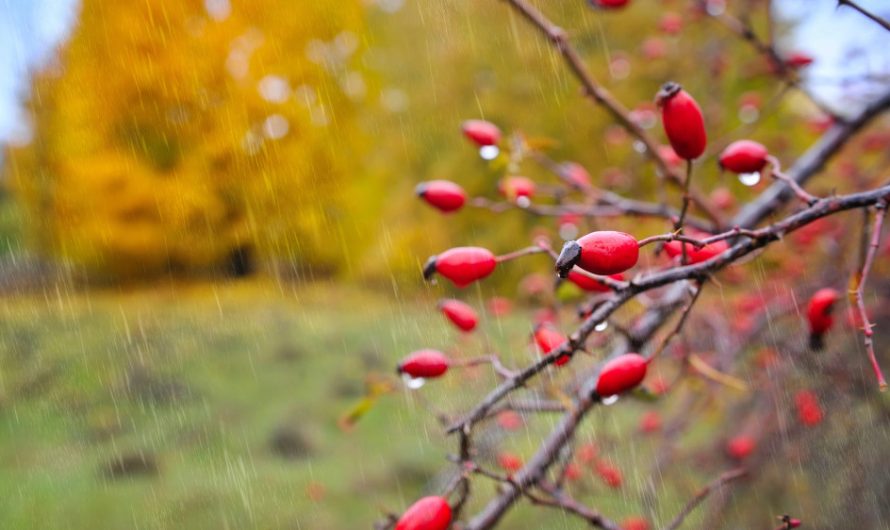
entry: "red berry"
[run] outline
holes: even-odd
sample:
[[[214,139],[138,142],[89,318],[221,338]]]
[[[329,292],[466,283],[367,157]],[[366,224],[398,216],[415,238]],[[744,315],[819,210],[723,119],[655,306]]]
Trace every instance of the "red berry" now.
[[[733,459],[739,461],[743,460],[749,456],[756,449],[756,443],[752,437],[745,435],[737,435],[728,441],[726,448],[727,454]]]
[[[566,243],[557,261],[556,267],[561,277],[567,277],[569,271],[576,264],[583,269],[595,274],[604,275],[609,275],[621,273],[636,265],[639,255],[639,245],[635,238],[626,233],[614,231],[598,231],[590,233],[575,241],[570,241]]]
[[[570,481],[575,481],[581,478],[581,470],[579,466],[573,462],[571,462],[566,466],[565,471],[565,478]]]
[[[475,310],[467,304],[461,301],[452,299],[447,299],[439,302],[438,307],[451,322],[462,331],[469,332],[475,329],[478,323],[478,316]]]
[[[593,278],[574,270],[570,270],[567,278],[569,281],[585,291],[592,292],[598,292],[602,293],[611,291],[611,289],[607,286]],[[624,274],[611,274],[609,277],[620,282],[624,280]]]
[[[735,200],[731,191],[725,187],[720,187],[713,190],[710,196],[710,199],[717,208],[723,210],[727,210],[731,208],[735,205]]]
[[[415,190],[416,195],[420,197],[432,206],[446,213],[458,210],[463,206],[466,200],[466,193],[460,186],[450,181],[444,180],[434,180],[418,184]]]
[[[561,333],[552,327],[545,325],[539,325],[535,330],[533,336],[535,343],[543,355],[549,354],[567,342],[568,339]],[[557,359],[554,364],[561,366],[567,363],[571,359],[567,354]]]
[[[591,6],[606,9],[612,9],[621,8],[627,5],[631,0],[590,0]]]
[[[488,250],[480,247],[456,247],[430,258],[424,267],[424,278],[429,279],[437,272],[454,283],[458,287],[464,287],[477,280],[483,279],[492,273],[497,265],[494,255]]]
[[[813,392],[806,390],[801,390],[795,396],[795,402],[797,409],[799,421],[806,426],[814,426],[820,424],[823,419],[823,412],[817,396]]]
[[[822,335],[832,327],[833,323],[833,318],[832,314],[834,306],[840,295],[836,290],[829,288],[824,288],[819,290],[810,298],[807,309],[807,316],[811,333],[814,335]]]
[[[398,373],[403,373],[415,378],[436,378],[446,373],[449,367],[449,360],[443,353],[437,350],[429,349],[423,349],[411,353],[398,364],[397,369]]]
[[[502,452],[497,457],[498,463],[501,468],[509,474],[512,474],[522,469],[523,463],[520,457],[512,453],[506,452]]]
[[[735,173],[751,173],[760,171],[767,164],[769,153],[765,146],[757,142],[749,140],[740,140],[732,143],[724,149],[719,158],[719,163],[721,167]]]
[[[654,411],[648,411],[641,417],[640,428],[641,432],[648,434],[654,433],[660,430],[662,425],[660,415]]]
[[[564,178],[574,187],[582,189],[589,188],[591,185],[591,178],[589,172],[581,165],[575,162],[564,162],[561,166],[561,171]]]
[[[494,317],[500,317],[509,314],[512,309],[512,303],[509,298],[501,297],[493,297],[488,300],[488,309]]]
[[[691,264],[701,263],[721,254],[729,248],[728,244],[724,239],[698,248],[689,243],[682,243],[679,241],[671,241],[665,244],[664,249],[667,255],[672,258],[682,256],[682,245],[685,245],[688,262]]]
[[[436,496],[429,496],[421,499],[414,503],[401,517],[396,524],[395,530],[447,530],[451,523],[452,515],[451,508],[444,498]]]
[[[499,184],[499,192],[505,197],[510,200],[515,200],[521,197],[531,198],[535,195],[536,186],[535,182],[526,177],[518,176],[511,176],[501,180]]]
[[[621,530],[649,530],[650,526],[648,522],[645,518],[637,516],[625,518],[621,523]]]
[[[587,442],[579,447],[577,455],[579,460],[583,463],[589,463],[595,460],[598,454],[597,448],[595,444],[591,442]]]
[[[662,119],[665,132],[675,152],[683,159],[690,160],[698,158],[705,150],[707,138],[701,109],[694,99],[676,83],[670,82],[664,85],[658,95],[657,100],[662,109]]]
[[[613,488],[620,488],[623,481],[622,475],[620,469],[603,461],[597,463],[596,469],[600,476],[607,485]]]
[[[467,120],[462,123],[462,129],[463,133],[466,137],[480,146],[496,145],[500,140],[501,136],[501,132],[497,126],[490,122],[483,120]]]
[[[523,423],[522,416],[516,412],[511,410],[506,410],[498,413],[496,420],[499,426],[504,430],[515,431],[522,427]]]
[[[784,60],[785,64],[789,67],[795,69],[803,68],[810,65],[814,62],[814,58],[805,53],[801,52],[793,52]]]
[[[613,358],[605,363],[600,373],[595,392],[601,397],[607,397],[625,392],[635,387],[642,382],[645,377],[647,369],[647,362],[644,357],[636,353],[629,353]]]
[[[682,167],[683,160],[670,145],[663,145],[658,147],[658,152],[660,157],[665,161],[667,165],[675,169]]]
[[[683,20],[681,16],[674,12],[667,12],[662,17],[659,23],[659,29],[665,33],[673,35],[680,33],[683,27]]]
[[[789,518],[787,521],[789,528],[797,528],[801,526],[803,522],[799,519],[793,518]]]

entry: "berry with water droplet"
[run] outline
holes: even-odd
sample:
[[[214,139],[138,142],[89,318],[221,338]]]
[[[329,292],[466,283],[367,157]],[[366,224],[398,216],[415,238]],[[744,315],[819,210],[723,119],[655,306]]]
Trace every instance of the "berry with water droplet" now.
[[[487,146],[499,143],[501,136],[501,131],[497,126],[490,122],[483,120],[474,119],[464,121],[461,126],[463,134],[469,139],[480,146]]]
[[[600,275],[609,275],[621,273],[636,265],[639,255],[639,246],[637,240],[632,236],[623,232],[613,231],[598,231],[587,234],[578,240],[566,242],[556,263],[556,269],[560,276],[566,278],[572,267],[576,265],[589,272]]]
[[[537,326],[534,331],[533,336],[535,343],[543,355],[549,354],[566,343],[568,339],[564,335],[554,328],[545,324]],[[554,362],[554,365],[561,366],[567,363],[571,358],[567,355],[563,355]]]
[[[527,177],[519,176],[511,176],[503,179],[499,182],[498,191],[509,200],[514,201],[521,197],[530,198],[534,196],[536,189],[536,183]]]
[[[757,142],[749,140],[740,140],[730,144],[724,149],[719,158],[719,165],[724,169],[738,174],[760,172],[767,163],[769,154],[765,146]]]
[[[429,496],[421,499],[414,503],[399,519],[395,526],[395,530],[447,530],[451,523],[452,515],[451,507],[444,498],[436,496]]]
[[[731,458],[737,461],[741,461],[747,458],[756,449],[756,443],[753,438],[747,435],[738,435],[727,441],[726,452]]]
[[[433,274],[438,273],[451,281],[458,287],[464,287],[477,280],[483,279],[493,272],[497,263],[495,257],[489,250],[479,247],[456,247],[428,259],[423,271],[424,278],[428,280],[432,278]]]
[[[413,378],[434,378],[439,377],[446,373],[449,367],[449,360],[441,351],[430,349],[423,349],[411,353],[398,364],[397,371],[400,374],[406,374]]]
[[[645,377],[647,369],[647,362],[644,357],[636,353],[628,353],[614,358],[608,361],[603,365],[596,388],[596,394],[603,398],[619,394],[632,389],[641,383]]]
[[[447,318],[458,328],[463,331],[468,332],[473,331],[478,324],[478,315],[474,309],[467,304],[461,301],[452,299],[446,299],[439,302],[438,307]]]
[[[458,210],[466,203],[466,193],[459,185],[447,180],[433,180],[418,184],[415,190],[416,195],[421,198],[429,204],[443,212],[448,213]]]
[[[662,109],[662,118],[664,129],[672,147],[678,156],[687,160],[697,159],[703,153],[706,146],[707,139],[702,112],[698,104],[678,83],[669,82],[662,86],[657,96],[657,103]]]
[[[601,293],[610,292],[611,288],[591,277],[574,270],[569,270],[567,278],[569,281],[583,290],[589,292],[597,292]],[[610,278],[618,281],[624,281],[624,275],[619,273],[610,275],[609,275]]]

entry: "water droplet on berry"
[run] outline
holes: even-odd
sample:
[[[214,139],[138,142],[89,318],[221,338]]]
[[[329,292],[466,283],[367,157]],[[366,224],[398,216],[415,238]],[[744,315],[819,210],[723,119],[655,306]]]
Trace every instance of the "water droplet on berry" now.
[[[595,326],[595,331],[600,332],[605,331],[608,327],[608,322],[606,321],[602,321]]]
[[[572,223],[565,223],[560,225],[559,230],[559,236],[565,241],[576,239],[579,233],[578,227]]]
[[[619,396],[617,395],[611,395],[613,396],[606,397],[601,399],[601,403],[606,406],[609,406],[614,404],[619,400]]]
[[[485,160],[492,160],[496,158],[499,154],[499,148],[495,145],[488,145],[482,146],[479,150],[479,156]]]
[[[636,152],[641,154],[646,152],[647,149],[645,144],[641,141],[638,140],[633,143],[633,148]]]
[[[739,180],[743,185],[748,186],[754,186],[760,182],[761,178],[761,174],[758,172],[753,172],[751,173],[742,173],[738,175]]]
[[[516,201],[517,205],[521,208],[528,208],[531,204],[531,202],[529,198],[525,196],[521,196],[516,199]]]
[[[706,9],[707,13],[711,16],[720,16],[725,12],[726,8],[726,4],[725,0],[708,0],[706,4]]]
[[[421,377],[415,378],[406,373],[402,373],[402,378],[404,383],[407,388],[414,390],[421,388],[425,383],[426,379]]]
[[[742,123],[749,124],[754,123],[759,117],[759,111],[756,106],[750,105],[743,105],[739,110],[738,115],[739,119]]]

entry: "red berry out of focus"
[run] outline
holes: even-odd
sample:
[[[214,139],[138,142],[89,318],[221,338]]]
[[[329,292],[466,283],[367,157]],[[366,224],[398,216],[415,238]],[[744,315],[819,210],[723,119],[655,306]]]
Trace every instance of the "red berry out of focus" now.
[[[478,324],[478,315],[474,309],[467,304],[461,301],[453,299],[446,299],[439,302],[438,307],[447,318],[459,329],[465,332],[469,332],[474,330]]]
[[[497,126],[490,122],[483,120],[474,119],[463,122],[461,128],[464,135],[479,146],[487,146],[499,143],[501,136],[501,131]]]
[[[429,496],[421,499],[414,503],[399,519],[395,526],[395,530],[445,530],[450,526],[452,517],[451,507],[444,498],[436,496]]]
[[[647,369],[647,362],[645,358],[637,353],[628,353],[614,358],[608,361],[603,365],[596,388],[596,393],[601,397],[607,397],[619,394],[632,389],[641,383],[645,377]]]
[[[466,193],[460,186],[450,181],[444,180],[433,180],[418,184],[415,190],[415,194],[432,206],[445,213],[449,213],[458,210],[463,207],[466,201]]]
[[[397,367],[397,371],[415,378],[434,378],[439,377],[446,373],[449,367],[449,360],[443,353],[437,350],[429,349],[424,349],[413,352],[401,361]]]

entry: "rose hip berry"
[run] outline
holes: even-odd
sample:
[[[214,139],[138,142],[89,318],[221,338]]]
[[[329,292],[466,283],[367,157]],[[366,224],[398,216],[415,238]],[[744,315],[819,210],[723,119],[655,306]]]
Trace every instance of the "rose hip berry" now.
[[[756,443],[754,439],[747,435],[738,435],[728,440],[726,448],[727,454],[734,460],[741,461],[750,456],[756,448]]]
[[[572,283],[583,290],[589,292],[596,292],[601,293],[610,292],[611,288],[593,278],[574,270],[570,270],[568,273],[567,279]],[[624,274],[611,274],[609,277],[620,282],[624,280]]]
[[[467,304],[461,301],[452,299],[446,299],[439,302],[438,307],[442,312],[456,327],[465,332],[469,332],[474,330],[478,324],[478,315],[474,309]]]
[[[722,168],[735,173],[751,173],[761,171],[768,161],[769,153],[765,146],[757,142],[749,140],[740,140],[730,144],[724,149],[719,158],[719,164]]]
[[[621,522],[621,530],[649,530],[650,526],[648,522],[645,518],[637,516],[633,516],[625,519]]]
[[[561,175],[562,173],[564,179],[572,186],[579,189],[585,189],[591,187],[591,178],[589,172],[581,165],[575,162],[564,162],[560,167]]]
[[[534,331],[533,336],[535,343],[543,355],[547,355],[560,347],[569,340],[561,333],[549,325],[544,324],[536,327]],[[561,366],[567,363],[571,358],[567,355],[563,355],[554,362],[554,365]]]
[[[530,198],[534,196],[536,189],[536,183],[527,177],[517,176],[511,176],[501,180],[498,187],[501,194],[509,200],[514,201],[521,197]]]
[[[674,151],[682,158],[688,160],[696,159],[703,153],[706,146],[707,138],[701,109],[697,103],[678,83],[669,82],[662,86],[657,96],[657,103],[662,109],[662,119],[665,132]]]
[[[704,246],[700,248],[696,248],[693,244],[677,241],[671,241],[665,244],[664,248],[665,252],[669,257],[674,258],[682,255],[683,249],[681,245],[685,245],[687,258],[690,264],[695,264],[706,261],[721,254],[729,248],[728,244],[724,239]]]
[[[605,483],[610,487],[616,489],[621,487],[623,479],[620,469],[606,462],[601,461],[596,464],[596,470]]]
[[[628,353],[614,358],[606,362],[601,371],[596,388],[596,394],[603,398],[619,394],[629,390],[640,384],[645,377],[647,369],[647,362],[644,357],[636,353]]]
[[[439,377],[446,373],[449,367],[449,360],[441,351],[430,349],[423,349],[411,353],[398,364],[397,371],[400,374],[406,374],[414,378],[434,378]]]
[[[466,193],[460,186],[450,181],[444,180],[434,180],[418,184],[415,190],[416,195],[432,206],[445,213],[453,212],[460,209],[466,203]]]
[[[395,530],[445,530],[450,526],[452,517],[451,507],[444,498],[436,496],[429,496],[421,499],[414,503],[400,518],[396,524]]]
[[[501,135],[500,129],[492,123],[484,120],[473,119],[464,121],[461,126],[463,134],[469,139],[480,146],[484,146],[495,145],[500,141]]]
[[[483,279],[492,273],[496,266],[495,256],[487,249],[479,247],[457,247],[448,250],[438,255],[430,257],[425,264],[423,271],[424,278],[428,280],[432,278],[433,274],[438,273],[451,281],[458,287],[464,287],[477,280]]]
[[[556,269],[561,278],[566,278],[572,267],[576,265],[589,272],[601,275],[609,275],[621,273],[636,265],[639,255],[639,246],[637,240],[632,236],[623,232],[611,231],[598,231],[590,233],[575,241],[570,241],[565,244],[556,263]]]
[[[823,345],[823,339],[824,335],[832,326],[834,321],[833,316],[833,308],[840,295],[836,290],[829,288],[824,288],[819,290],[810,298],[807,309],[807,315],[810,331],[810,344],[813,349],[821,349]]]

